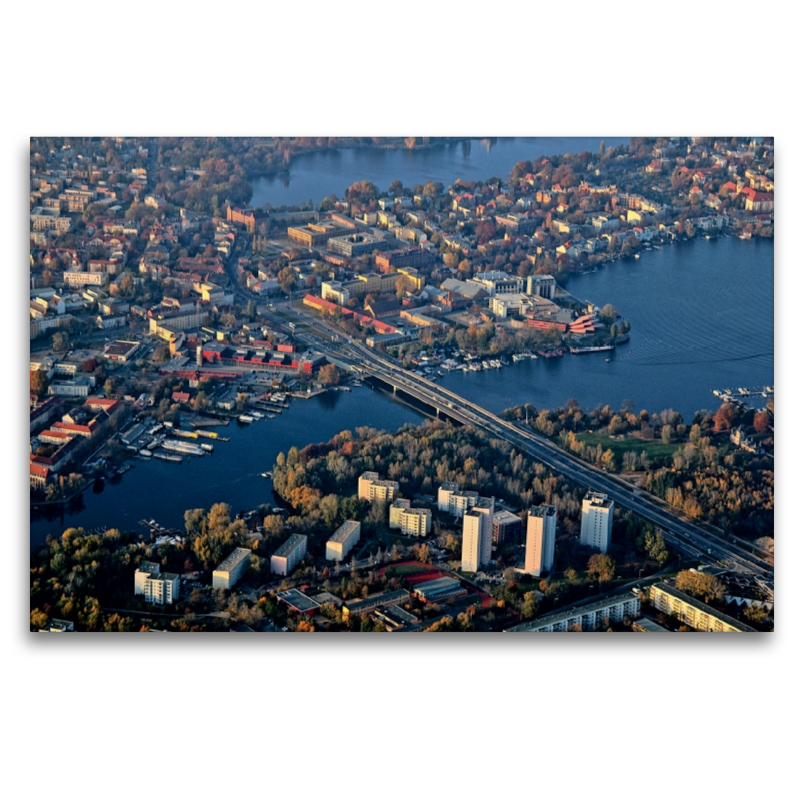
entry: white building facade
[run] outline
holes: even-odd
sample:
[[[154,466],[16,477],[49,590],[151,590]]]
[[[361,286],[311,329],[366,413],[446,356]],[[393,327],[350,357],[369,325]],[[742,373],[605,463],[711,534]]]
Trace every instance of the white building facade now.
[[[556,507],[551,505],[542,505],[530,509],[527,524],[525,564],[525,572],[534,576],[538,577],[552,569],[554,558],[557,511]]]
[[[332,561],[342,561],[357,543],[360,539],[361,527],[361,523],[353,520],[346,520],[335,532],[326,544],[326,559]]]
[[[249,566],[252,553],[249,549],[243,548],[237,548],[212,572],[212,587],[215,589],[231,589],[240,578]]]
[[[293,534],[284,544],[279,547],[271,557],[270,568],[272,573],[285,576],[289,575],[301,560],[305,557],[307,550],[307,536],[300,534]]]
[[[491,556],[494,506],[494,497],[489,500],[481,498],[472,509],[466,512],[463,517],[462,570],[466,572],[476,572],[489,563]]]
[[[607,495],[589,490],[582,501],[582,509],[580,543],[606,553],[611,542],[611,536],[614,506],[614,501],[609,499]]]

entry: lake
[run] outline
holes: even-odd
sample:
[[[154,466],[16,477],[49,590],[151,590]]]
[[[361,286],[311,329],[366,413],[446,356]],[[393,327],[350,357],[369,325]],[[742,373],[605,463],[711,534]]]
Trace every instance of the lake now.
[[[268,203],[275,207],[282,205],[318,204],[333,193],[342,199],[347,188],[358,180],[369,180],[383,192],[395,180],[400,180],[407,188],[430,181],[440,181],[446,189],[458,179],[474,181],[495,177],[505,180],[515,164],[520,161],[566,153],[599,152],[601,142],[605,141],[607,148],[629,143],[629,137],[500,137],[495,139],[473,139],[428,149],[410,149],[345,148],[299,155],[293,159],[287,172],[254,179],[251,205],[256,208]]]

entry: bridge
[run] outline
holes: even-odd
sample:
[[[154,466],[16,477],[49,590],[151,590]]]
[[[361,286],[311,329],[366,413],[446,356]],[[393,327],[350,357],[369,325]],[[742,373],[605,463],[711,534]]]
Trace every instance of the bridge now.
[[[677,551],[691,558],[712,559],[732,570],[774,581],[774,567],[772,563],[753,554],[747,547],[727,538],[724,532],[706,523],[693,520],[661,499],[624,481],[618,477],[583,461],[520,423],[504,420],[475,403],[403,368],[395,360],[348,337],[318,318],[297,309],[291,309],[313,328],[336,340],[335,346],[310,334],[325,350],[335,349],[337,362],[347,366],[355,373],[383,384],[396,393],[404,394],[424,406],[433,415],[467,425],[492,437],[507,441],[529,456],[581,486],[607,494],[616,504],[627,508],[660,528],[666,541]]]
[[[745,547],[730,541],[720,529],[690,519],[659,498],[624,481],[616,476],[582,461],[520,423],[504,420],[469,400],[399,366],[390,359],[352,340],[339,350],[357,374],[382,383],[396,393],[400,392],[426,406],[437,416],[468,425],[492,437],[507,441],[532,458],[539,461],[577,484],[606,494],[617,504],[630,509],[663,530],[665,539],[674,549],[692,558],[713,559],[736,571],[773,579],[774,568],[771,563],[754,555]]]

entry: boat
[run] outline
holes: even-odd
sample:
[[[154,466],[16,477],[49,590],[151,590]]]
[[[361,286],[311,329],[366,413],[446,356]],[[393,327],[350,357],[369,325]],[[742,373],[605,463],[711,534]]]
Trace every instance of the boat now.
[[[615,345],[605,345],[601,346],[573,347],[569,348],[571,354],[580,354],[597,352],[610,351],[614,349]]]
[[[138,454],[143,457],[148,458],[152,456],[151,452],[145,448],[139,450]]]
[[[272,413],[267,414],[267,416],[268,419],[274,419],[276,416],[276,414]]]
[[[155,453],[154,457],[162,460],[171,462],[176,463],[182,463],[182,456],[173,455],[162,453]]]
[[[606,358],[605,360],[607,363],[611,361],[611,359],[610,358]]]
[[[204,451],[211,453],[214,451],[214,447],[212,444],[206,443],[201,443],[200,446]]]
[[[270,471],[266,471],[261,473],[260,474],[261,477],[270,479],[273,477],[273,473]]]
[[[238,421],[244,423],[249,423],[247,424],[254,422],[254,418],[252,416],[244,415],[245,414],[238,416]]]

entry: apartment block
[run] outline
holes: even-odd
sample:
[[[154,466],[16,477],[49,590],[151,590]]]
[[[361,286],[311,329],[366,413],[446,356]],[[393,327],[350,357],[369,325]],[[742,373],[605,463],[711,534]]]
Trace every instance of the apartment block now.
[[[335,532],[331,537],[326,544],[326,559],[333,561],[342,561],[359,541],[361,532],[361,523],[353,520],[346,520]]]

